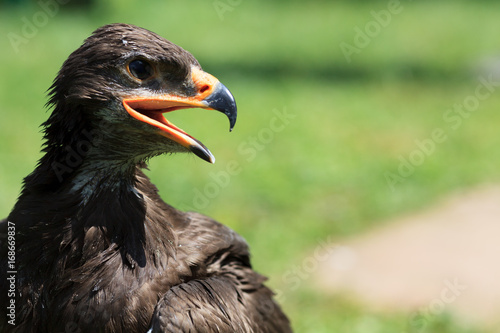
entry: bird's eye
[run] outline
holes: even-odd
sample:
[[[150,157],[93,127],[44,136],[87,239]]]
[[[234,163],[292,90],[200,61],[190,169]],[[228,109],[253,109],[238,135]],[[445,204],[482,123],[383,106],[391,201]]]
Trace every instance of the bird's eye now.
[[[154,71],[151,65],[147,62],[143,60],[132,60],[128,65],[128,69],[131,74],[135,77],[141,80],[144,80],[150,78],[154,73]]]

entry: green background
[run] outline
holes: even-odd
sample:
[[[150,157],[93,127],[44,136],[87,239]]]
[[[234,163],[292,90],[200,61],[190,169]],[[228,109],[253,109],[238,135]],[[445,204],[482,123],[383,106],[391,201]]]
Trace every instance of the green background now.
[[[407,312],[384,313],[366,309],[347,296],[329,296],[314,285],[314,269],[304,269],[304,264],[326,241],[336,244],[342,237],[357,234],[382,224],[386,219],[423,208],[449,192],[500,180],[500,138],[498,131],[500,96],[497,90],[461,115],[453,111],[453,105],[471,101],[482,78],[488,78],[499,64],[500,3],[491,1],[402,1],[397,4],[397,13],[389,11],[394,1],[266,1],[262,0],[182,1],[107,1],[85,7],[53,2],[0,3],[0,217],[7,216],[21,188],[22,178],[32,171],[40,156],[41,136],[39,125],[47,118],[46,91],[66,57],[98,26],[115,22],[131,23],[152,30],[193,53],[205,70],[216,76],[233,92],[239,107],[238,123],[231,134],[223,115],[203,110],[188,110],[168,115],[170,120],[206,144],[218,159],[213,166],[192,155],[161,156],[151,160],[148,173],[167,202],[184,210],[196,210],[211,216],[239,232],[250,244],[255,269],[270,277],[269,285],[279,292],[278,297],[297,332],[483,332],[480,328],[468,327],[445,313],[432,318],[425,327],[414,327]],[[414,162],[407,175],[390,184],[386,175],[397,175],[412,157]],[[434,129],[441,130],[446,139],[430,144]],[[348,44],[358,50],[347,58],[341,48]],[[276,114],[290,114],[286,124],[275,119]],[[34,25],[35,31],[26,30],[27,21]],[[428,143],[426,154],[418,144]],[[371,36],[359,37],[366,28]],[[456,117],[452,123],[445,115]]]

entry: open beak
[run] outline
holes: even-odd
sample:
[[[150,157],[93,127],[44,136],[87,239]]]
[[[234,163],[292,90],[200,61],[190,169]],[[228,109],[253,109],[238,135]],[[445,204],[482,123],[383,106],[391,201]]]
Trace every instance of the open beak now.
[[[237,108],[234,98],[228,89],[213,76],[197,68],[192,68],[192,78],[198,93],[194,96],[186,97],[172,94],[142,97],[128,98],[123,99],[123,104],[127,112],[136,119],[158,128],[160,134],[174,141],[187,148],[197,156],[211,163],[215,163],[215,159],[211,152],[199,141],[168,121],[163,114],[171,111],[188,108],[199,108],[216,110],[222,112],[228,117],[230,124],[230,132],[235,125],[237,114]]]

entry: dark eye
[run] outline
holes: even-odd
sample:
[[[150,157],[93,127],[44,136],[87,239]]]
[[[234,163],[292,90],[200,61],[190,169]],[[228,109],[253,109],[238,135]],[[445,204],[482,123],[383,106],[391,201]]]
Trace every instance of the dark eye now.
[[[141,80],[144,80],[150,78],[153,74],[154,73],[153,69],[149,63],[143,60],[134,60],[129,63],[128,68],[130,73],[135,77]]]

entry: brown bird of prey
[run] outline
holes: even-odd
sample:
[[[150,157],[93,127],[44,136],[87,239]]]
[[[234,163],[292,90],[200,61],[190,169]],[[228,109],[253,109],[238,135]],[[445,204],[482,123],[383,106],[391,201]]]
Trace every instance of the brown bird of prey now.
[[[0,223],[0,300],[0,332],[42,333],[79,332],[291,332],[289,322],[273,298],[273,293],[263,283],[266,279],[251,269],[247,244],[243,238],[227,227],[201,214],[181,212],[162,201],[156,188],[141,170],[148,158],[165,153],[190,152],[211,163],[215,158],[203,144],[167,120],[163,114],[176,110],[188,108],[214,109],[226,113],[232,129],[236,120],[236,104],[230,91],[213,76],[203,71],[195,58],[185,50],[150,31],[127,24],[113,24],[99,28],[65,61],[50,90],[49,104],[54,109],[44,125],[44,155],[33,172],[25,178],[23,189],[10,215]]]

